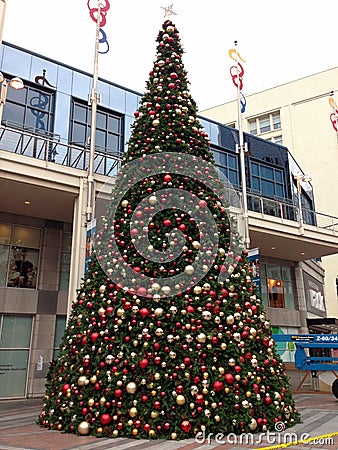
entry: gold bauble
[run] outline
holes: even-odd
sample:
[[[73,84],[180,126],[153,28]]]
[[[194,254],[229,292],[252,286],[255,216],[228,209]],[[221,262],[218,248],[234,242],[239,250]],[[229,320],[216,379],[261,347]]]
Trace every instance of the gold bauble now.
[[[126,392],[130,394],[134,394],[137,390],[137,386],[135,382],[129,382],[126,386]]]
[[[198,342],[203,343],[206,341],[206,335],[204,333],[200,333],[197,337],[198,338],[196,338]]]
[[[155,373],[154,376],[154,380],[156,381],[160,380],[161,376],[161,374],[159,373]]]
[[[87,403],[88,405],[88,406],[92,407],[95,403],[95,400],[91,398],[92,399],[89,399]]]
[[[98,435],[99,434],[102,434],[103,432],[103,430],[100,426],[97,430]]]
[[[57,426],[57,430],[60,431],[63,429],[62,423],[61,425],[60,422]]]
[[[176,403],[179,405],[184,405],[186,401],[186,400],[184,396],[180,394],[181,395],[177,395],[176,399]]]
[[[84,421],[78,425],[77,429],[80,435],[85,435],[89,434],[90,428],[90,426],[88,422]]]
[[[117,437],[119,434],[118,430],[113,430],[113,433],[112,433],[114,437]]]
[[[221,350],[223,350],[223,351],[227,349],[227,344],[225,343],[221,343],[220,348],[221,346]]]
[[[101,398],[99,402],[102,407],[105,403],[106,401],[107,400],[103,397],[101,397]]]
[[[159,412],[157,411],[152,411],[151,413],[151,417],[152,419],[156,419],[159,415]]]
[[[217,414],[214,418],[214,419],[216,422],[220,422],[220,416],[218,415]]]
[[[190,275],[193,274],[195,269],[194,268],[192,265],[189,265],[185,267],[184,272]]]
[[[80,376],[78,379],[78,385],[81,386],[82,386],[86,384],[86,380],[87,380],[86,376]]]
[[[148,199],[149,204],[152,205],[153,205],[157,204],[158,200],[157,200],[156,196],[150,196]]]
[[[172,434],[171,432],[171,438],[172,440],[176,440],[177,439],[177,435],[174,431]]]
[[[257,427],[257,421],[253,418],[252,418],[250,423],[249,426],[250,430],[254,431]]]
[[[97,382],[97,378],[96,375],[94,375],[90,378],[90,382],[93,384],[95,384]]]
[[[151,429],[150,431],[149,429],[149,437],[154,437],[155,435],[155,430]]]
[[[132,430],[132,434],[133,436],[137,436],[138,434],[138,430],[139,429],[135,428]]]
[[[98,314],[101,316],[105,314],[105,310],[102,306],[100,309],[99,307]]]
[[[129,411],[129,415],[132,417],[135,417],[138,413],[137,408],[135,407],[131,407]]]
[[[193,240],[192,245],[195,249],[199,249],[200,247],[200,242],[196,241],[194,241]]]
[[[230,391],[230,388],[226,387],[224,390],[227,395]]]
[[[194,290],[194,294],[198,295],[202,292],[202,288],[199,286],[195,286],[193,292]]]
[[[128,206],[129,202],[128,200],[124,200],[121,202],[121,206],[124,208],[126,208]]]
[[[246,392],[246,397],[249,397],[249,399],[252,395],[253,394],[249,391]]]
[[[157,395],[157,391],[156,390],[152,390],[151,392],[151,396],[153,396],[153,397]]]

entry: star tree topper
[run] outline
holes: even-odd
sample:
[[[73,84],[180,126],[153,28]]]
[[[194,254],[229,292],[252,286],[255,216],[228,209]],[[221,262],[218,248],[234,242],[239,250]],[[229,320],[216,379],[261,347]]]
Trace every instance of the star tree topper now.
[[[173,4],[170,5],[165,7],[161,7],[164,11],[164,17],[170,19],[171,16],[173,15],[177,15],[173,10]]]

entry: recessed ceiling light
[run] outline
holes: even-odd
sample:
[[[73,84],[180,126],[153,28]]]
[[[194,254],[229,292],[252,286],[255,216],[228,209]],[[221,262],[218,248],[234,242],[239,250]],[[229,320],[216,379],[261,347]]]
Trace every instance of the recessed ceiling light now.
[[[305,252],[301,252],[301,255],[305,255]]]
[[[271,249],[274,250],[277,248],[274,246],[272,246]]]
[[[24,201],[25,206],[26,205],[30,205],[32,203],[29,201]]]

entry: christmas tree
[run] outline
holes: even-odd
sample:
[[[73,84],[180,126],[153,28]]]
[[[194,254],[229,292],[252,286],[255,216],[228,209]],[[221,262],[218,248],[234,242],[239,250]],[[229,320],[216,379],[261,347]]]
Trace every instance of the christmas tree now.
[[[85,435],[120,437],[183,439],[194,437],[198,433],[233,433],[274,431],[277,423],[284,429],[300,421],[289,387],[289,383],[271,337],[271,328],[252,278],[246,252],[242,247],[240,236],[228,212],[225,199],[226,186],[216,170],[208,138],[197,116],[197,107],[189,92],[187,75],[182,62],[183,53],[177,28],[167,19],[159,32],[156,59],[135,119],[123,166],[117,178],[106,216],[96,238],[95,249],[73,306],[57,359],[51,363],[47,378],[45,402],[37,423],[45,427]]]

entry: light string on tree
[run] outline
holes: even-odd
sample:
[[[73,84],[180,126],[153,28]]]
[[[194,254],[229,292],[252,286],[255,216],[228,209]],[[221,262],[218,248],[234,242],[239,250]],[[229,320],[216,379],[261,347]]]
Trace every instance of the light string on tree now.
[[[100,4],[100,8],[96,7],[92,8],[90,4],[92,0],[88,0],[87,3],[88,8],[91,19],[96,23],[97,21],[97,15],[99,11],[100,17],[100,22],[99,24],[101,37],[100,35],[99,42],[101,44],[105,44],[107,48],[103,51],[99,51],[100,54],[104,54],[108,53],[109,49],[109,43],[108,43],[106,34],[102,28],[103,27],[105,26],[106,22],[106,16],[107,12],[110,8],[110,5],[109,0],[105,0],[101,3]]]

